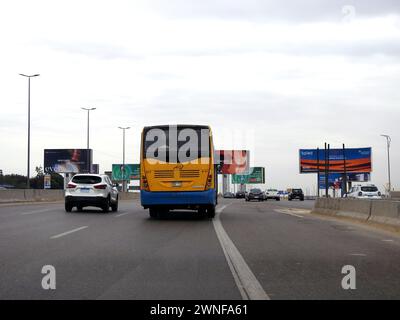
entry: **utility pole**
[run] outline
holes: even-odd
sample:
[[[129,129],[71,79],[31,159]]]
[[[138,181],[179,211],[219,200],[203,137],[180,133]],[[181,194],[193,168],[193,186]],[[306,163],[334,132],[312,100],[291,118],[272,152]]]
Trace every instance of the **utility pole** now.
[[[89,142],[89,138],[90,130],[89,132],[90,116],[90,111],[92,111],[96,109],[97,108],[81,108],[82,110],[86,110],[87,112],[87,173],[91,173],[90,152]]]
[[[342,198],[347,192],[347,174],[346,157],[346,152],[345,145],[343,142],[343,158],[344,174],[342,180]]]
[[[317,190],[318,190],[317,192],[317,196],[320,197],[320,150],[321,149],[317,148]]]
[[[29,189],[30,187],[30,80],[32,77],[36,77],[40,75],[38,74],[30,75],[20,74],[20,75],[28,78],[28,138],[27,157],[27,175],[26,188]]]
[[[125,130],[130,129],[130,127],[118,127],[118,128],[123,130],[123,159],[122,174],[122,178],[123,182],[122,191],[124,192],[126,191],[126,187],[125,170]]]
[[[381,136],[385,137],[387,142],[387,153],[388,171],[388,185],[389,195],[390,197],[391,187],[391,183],[390,166],[390,149],[391,137],[389,135],[381,134]]]

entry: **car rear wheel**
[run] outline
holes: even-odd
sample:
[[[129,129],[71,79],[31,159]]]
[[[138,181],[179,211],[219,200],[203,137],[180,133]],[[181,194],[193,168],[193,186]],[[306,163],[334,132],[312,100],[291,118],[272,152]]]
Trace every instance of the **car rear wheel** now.
[[[102,209],[104,213],[108,213],[109,212],[110,204],[110,199],[108,198],[107,197],[106,202],[103,206]]]
[[[69,204],[65,203],[65,211],[67,212],[71,212],[73,207],[71,204]]]
[[[111,208],[113,212],[117,212],[118,210],[118,198],[117,198],[115,203],[111,205]]]
[[[280,198],[276,198],[276,201],[280,201]]]
[[[82,212],[83,211],[83,207],[81,206],[77,206],[77,210],[78,212]]]

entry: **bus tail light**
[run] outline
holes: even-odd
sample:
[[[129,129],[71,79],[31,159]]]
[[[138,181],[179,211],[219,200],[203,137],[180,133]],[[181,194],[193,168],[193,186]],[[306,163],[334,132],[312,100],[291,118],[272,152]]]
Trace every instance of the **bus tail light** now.
[[[212,182],[213,178],[212,174],[209,174],[207,180],[206,186],[206,190],[210,189],[212,185]]]
[[[142,188],[147,191],[149,191],[149,187],[147,179],[145,175],[143,175],[142,178]]]

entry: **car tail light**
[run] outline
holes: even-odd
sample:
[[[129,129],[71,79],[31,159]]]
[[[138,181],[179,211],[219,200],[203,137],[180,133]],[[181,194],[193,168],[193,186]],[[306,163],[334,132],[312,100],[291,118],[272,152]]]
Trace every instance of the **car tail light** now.
[[[358,194],[358,196],[362,196],[364,194],[360,191]]]
[[[106,189],[107,185],[108,184],[101,184],[99,185],[94,185],[93,187],[96,189]]]
[[[77,185],[72,183],[68,183],[67,188],[70,189],[76,188]]]
[[[145,175],[143,175],[142,178],[142,188],[147,191],[149,191],[149,187],[147,179]]]
[[[207,180],[206,186],[206,190],[210,189],[212,185],[212,181],[213,177],[212,174],[209,174]]]

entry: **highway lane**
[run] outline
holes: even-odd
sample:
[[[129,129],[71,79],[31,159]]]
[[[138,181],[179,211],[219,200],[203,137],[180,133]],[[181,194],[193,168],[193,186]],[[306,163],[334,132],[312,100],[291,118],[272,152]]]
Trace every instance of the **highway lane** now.
[[[147,210],[142,209],[137,201],[121,201],[119,212],[105,214],[95,209],[69,213],[64,212],[62,203],[0,206],[0,299],[241,299],[242,295],[237,286],[211,220],[199,219],[195,213],[175,213],[165,220],[149,220]],[[223,227],[254,276],[270,299],[341,299],[400,298],[400,242],[398,236],[364,228],[344,221],[320,218],[309,214],[313,201],[288,201],[246,202],[241,199],[222,199],[219,207],[224,208],[220,215]],[[357,273],[357,290],[343,290],[341,286],[341,268],[348,263],[355,266]],[[48,263],[56,268],[57,290],[43,290],[41,286],[41,268]]]
[[[194,215],[181,215],[169,220],[150,220],[147,213],[136,202],[120,201],[120,212],[105,214],[98,210],[86,210],[82,213],[74,212],[68,214],[64,212],[62,203],[49,205],[53,210],[24,215],[24,213],[37,210],[35,206],[0,207],[0,215],[4,214],[0,236],[0,284],[0,299],[221,299],[241,299],[214,231],[210,220],[199,219]],[[41,285],[41,267],[48,264],[52,265],[56,268],[57,290],[42,290]],[[54,239],[50,238],[83,226],[88,227]]]
[[[398,236],[340,220],[327,219],[307,213],[310,207],[311,201],[298,202],[291,201],[260,203],[255,202],[247,203],[236,201],[223,212],[222,222],[226,230],[268,295],[273,299],[400,299],[400,240]],[[344,276],[341,272],[343,265],[353,265],[356,270],[356,290],[342,290],[341,281]]]

